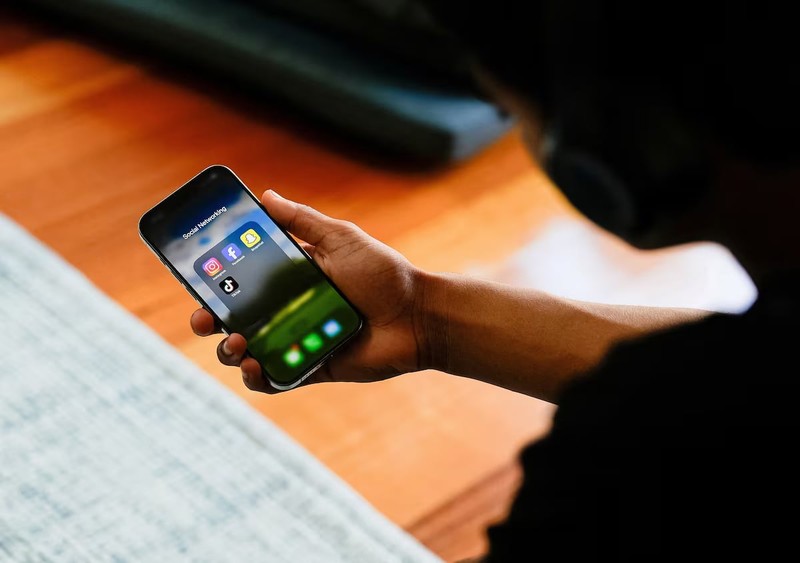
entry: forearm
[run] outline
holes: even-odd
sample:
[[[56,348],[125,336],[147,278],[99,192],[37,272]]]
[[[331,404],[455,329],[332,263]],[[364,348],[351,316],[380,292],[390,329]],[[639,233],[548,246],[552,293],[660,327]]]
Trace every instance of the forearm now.
[[[423,366],[484,381],[556,403],[561,390],[567,382],[599,364],[614,344],[673,326],[698,320],[710,313],[698,310],[598,304],[565,299],[539,291],[446,274],[423,274],[425,278],[419,306],[418,331],[422,336]]]

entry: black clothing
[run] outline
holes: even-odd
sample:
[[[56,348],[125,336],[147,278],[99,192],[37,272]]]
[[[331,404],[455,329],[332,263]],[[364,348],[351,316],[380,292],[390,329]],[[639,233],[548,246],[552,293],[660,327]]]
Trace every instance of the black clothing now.
[[[563,396],[550,434],[521,453],[525,477],[506,521],[489,529],[490,553],[486,561],[619,561],[690,560],[725,561],[727,557],[743,556],[756,561],[796,559],[800,532],[800,465],[796,451],[800,445],[800,373],[794,361],[800,345],[798,326],[800,319],[800,275],[787,275],[761,287],[758,302],[743,315],[714,315],[698,323],[674,329],[617,347],[597,371],[573,383]]]

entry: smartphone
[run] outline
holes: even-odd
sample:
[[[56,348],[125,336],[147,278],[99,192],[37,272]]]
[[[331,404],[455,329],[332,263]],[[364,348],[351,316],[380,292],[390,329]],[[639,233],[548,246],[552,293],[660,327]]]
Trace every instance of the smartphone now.
[[[214,316],[225,334],[240,333],[247,339],[247,354],[259,362],[265,379],[277,390],[293,389],[318,369],[361,330],[364,318],[294,239],[273,220],[258,199],[227,166],[213,165],[203,170],[145,213],[139,221],[139,232],[142,239],[192,296]]]

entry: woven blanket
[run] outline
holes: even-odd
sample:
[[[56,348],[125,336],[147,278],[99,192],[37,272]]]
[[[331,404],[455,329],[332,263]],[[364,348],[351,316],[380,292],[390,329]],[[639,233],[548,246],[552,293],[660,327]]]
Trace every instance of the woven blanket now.
[[[180,354],[136,318],[103,294],[75,269],[0,214],[0,317],[3,323],[0,356],[0,561],[23,562],[254,562],[434,562],[440,559],[387,519],[284,432]]]

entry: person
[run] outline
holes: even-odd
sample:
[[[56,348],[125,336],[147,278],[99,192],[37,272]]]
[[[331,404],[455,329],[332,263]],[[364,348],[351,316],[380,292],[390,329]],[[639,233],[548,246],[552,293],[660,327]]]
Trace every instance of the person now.
[[[708,239],[725,245],[749,273],[759,292],[755,303],[741,315],[682,309],[588,303],[458,275],[423,271],[354,225],[266,191],[262,203],[282,226],[302,240],[311,255],[368,319],[362,335],[307,382],[377,381],[427,368],[476,379],[558,404],[550,432],[520,453],[525,476],[506,519],[488,528],[489,548],[482,561],[647,561],[745,557],[763,562],[796,553],[800,468],[794,449],[800,441],[800,379],[794,366],[800,308],[800,231],[796,228],[800,199],[796,69],[797,41],[788,7],[768,1],[649,4],[621,1],[460,2],[428,1],[432,15],[470,51],[482,87],[519,118],[531,150],[567,197],[591,220],[643,250]],[[240,367],[245,385],[255,391],[270,392],[241,335],[231,334],[218,345],[220,362]],[[209,312],[195,311],[190,324],[199,336],[218,333]]]

